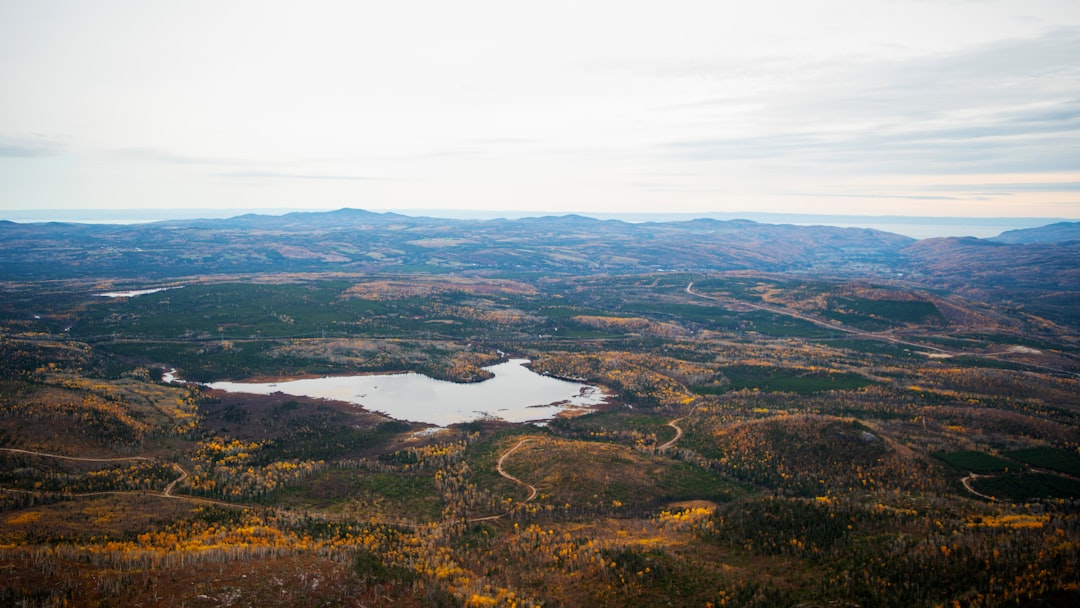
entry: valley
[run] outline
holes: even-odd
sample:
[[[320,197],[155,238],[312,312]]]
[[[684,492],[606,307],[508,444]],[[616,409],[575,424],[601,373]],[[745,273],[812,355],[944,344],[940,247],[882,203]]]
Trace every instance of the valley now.
[[[950,606],[1072,606],[1080,596],[1080,332],[1075,306],[1079,238],[1045,242],[913,239],[869,231],[708,221],[632,226],[571,216],[471,223],[345,211],[323,214],[117,227],[0,225],[0,604],[23,606]],[[537,378],[600,387],[607,400],[512,423],[495,415],[445,423],[383,413],[359,400],[216,390],[213,384],[409,373],[476,388],[491,380],[494,366],[522,359]]]

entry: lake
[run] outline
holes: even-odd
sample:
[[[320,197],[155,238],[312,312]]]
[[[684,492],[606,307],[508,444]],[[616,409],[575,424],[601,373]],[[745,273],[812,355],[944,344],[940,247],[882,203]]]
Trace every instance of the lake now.
[[[537,374],[526,367],[528,359],[512,359],[506,362],[484,368],[495,375],[490,379],[475,383],[457,383],[439,380],[415,373],[329,377],[266,383],[220,382],[208,383],[207,387],[224,391],[263,394],[281,393],[349,402],[400,420],[429,423],[442,426],[485,418],[496,418],[515,423],[549,420],[567,409],[587,408],[603,404],[608,396],[601,388]]]
[[[182,287],[167,287],[147,289],[109,292],[98,293],[93,295],[100,297],[117,298],[127,298],[156,293],[172,289],[178,289]]]

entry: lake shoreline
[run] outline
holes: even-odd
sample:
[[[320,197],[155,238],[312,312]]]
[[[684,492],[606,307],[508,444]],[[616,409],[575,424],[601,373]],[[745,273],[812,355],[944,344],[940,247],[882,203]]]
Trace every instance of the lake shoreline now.
[[[492,373],[492,377],[478,382],[461,383],[438,379],[415,372],[394,373],[363,373],[335,376],[320,376],[263,382],[240,382],[222,381],[199,384],[208,390],[263,395],[279,393],[342,402],[398,420],[442,426],[484,419],[496,419],[511,423],[526,423],[551,420],[568,412],[572,415],[609,408],[615,397],[606,387],[558,378],[532,371],[526,358],[513,358],[482,368]],[[163,377],[164,381],[181,382],[173,370]]]

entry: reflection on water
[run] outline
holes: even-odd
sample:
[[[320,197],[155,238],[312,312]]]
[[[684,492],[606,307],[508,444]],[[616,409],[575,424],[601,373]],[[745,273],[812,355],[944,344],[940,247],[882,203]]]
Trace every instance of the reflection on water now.
[[[147,289],[126,291],[106,292],[94,294],[95,296],[113,298],[127,298],[156,293],[172,289],[178,289],[182,287],[167,287]]]
[[[350,402],[397,419],[443,425],[491,417],[511,422],[524,422],[550,419],[565,409],[595,406],[603,403],[606,395],[600,388],[536,374],[524,366],[529,360],[515,359],[486,368],[495,376],[482,382],[462,384],[438,380],[416,373],[318,378],[269,383],[214,382],[207,387],[233,392],[261,394],[281,393]]]

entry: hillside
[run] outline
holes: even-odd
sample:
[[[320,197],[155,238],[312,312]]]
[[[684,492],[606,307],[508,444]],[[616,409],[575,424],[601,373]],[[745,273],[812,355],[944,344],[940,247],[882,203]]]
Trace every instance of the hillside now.
[[[1080,299],[1080,239],[1057,243],[1036,241],[1019,243],[1003,242],[997,239],[949,238],[918,241],[903,250],[910,274],[909,278],[929,286],[967,295],[975,299],[1010,304],[1017,310],[1071,326],[1080,328],[1080,312],[1075,305]]]
[[[888,266],[901,248],[911,243],[911,238],[872,230],[789,226],[713,220],[639,224],[569,215],[511,220],[450,220],[346,209],[324,213],[294,213],[281,216],[246,215],[224,220],[180,221],[118,226],[51,223],[0,225],[0,279],[59,278],[99,275],[136,278],[154,278],[215,273],[308,271],[347,272],[409,269],[563,273],[646,272],[660,270],[699,271],[744,269],[776,271],[869,272]]]
[[[974,239],[913,240],[881,232],[708,220],[634,224],[573,216],[483,221],[451,221],[344,210],[331,213],[124,226],[0,224],[0,606],[542,606],[935,607],[1076,606],[1080,593],[1080,338],[1074,243],[1016,244]],[[541,383],[572,387],[514,419],[507,395],[536,394]],[[463,421],[437,428],[427,416],[454,408],[450,394],[466,395]],[[499,366],[514,359],[515,379],[496,392]],[[410,407],[376,412],[376,390]],[[569,401],[586,393],[603,395],[586,407]],[[404,381],[424,388],[413,394],[393,388]],[[341,378],[363,374],[363,389]],[[243,382],[269,384],[257,395]]]
[[[659,272],[766,272],[915,282],[926,287],[970,294],[980,299],[1012,303],[1033,315],[1080,328],[1080,316],[1071,304],[1080,294],[1080,240],[1043,242],[1076,233],[1076,224],[1057,224],[1043,228],[1010,232],[995,239],[941,238],[920,240],[868,229],[763,224],[744,220],[697,219],[689,221],[632,223],[570,215],[505,220],[453,220],[343,209],[334,212],[292,213],[280,216],[244,215],[229,219],[177,221],[130,225],[40,224],[0,223],[0,281],[105,277],[138,281],[196,276],[326,272],[352,273],[447,272],[500,276],[535,275],[595,275]]]
[[[1031,243],[1066,243],[1080,240],[1080,222],[1060,222],[1040,227],[1027,229],[1009,230],[989,240],[997,242],[1014,244]]]

